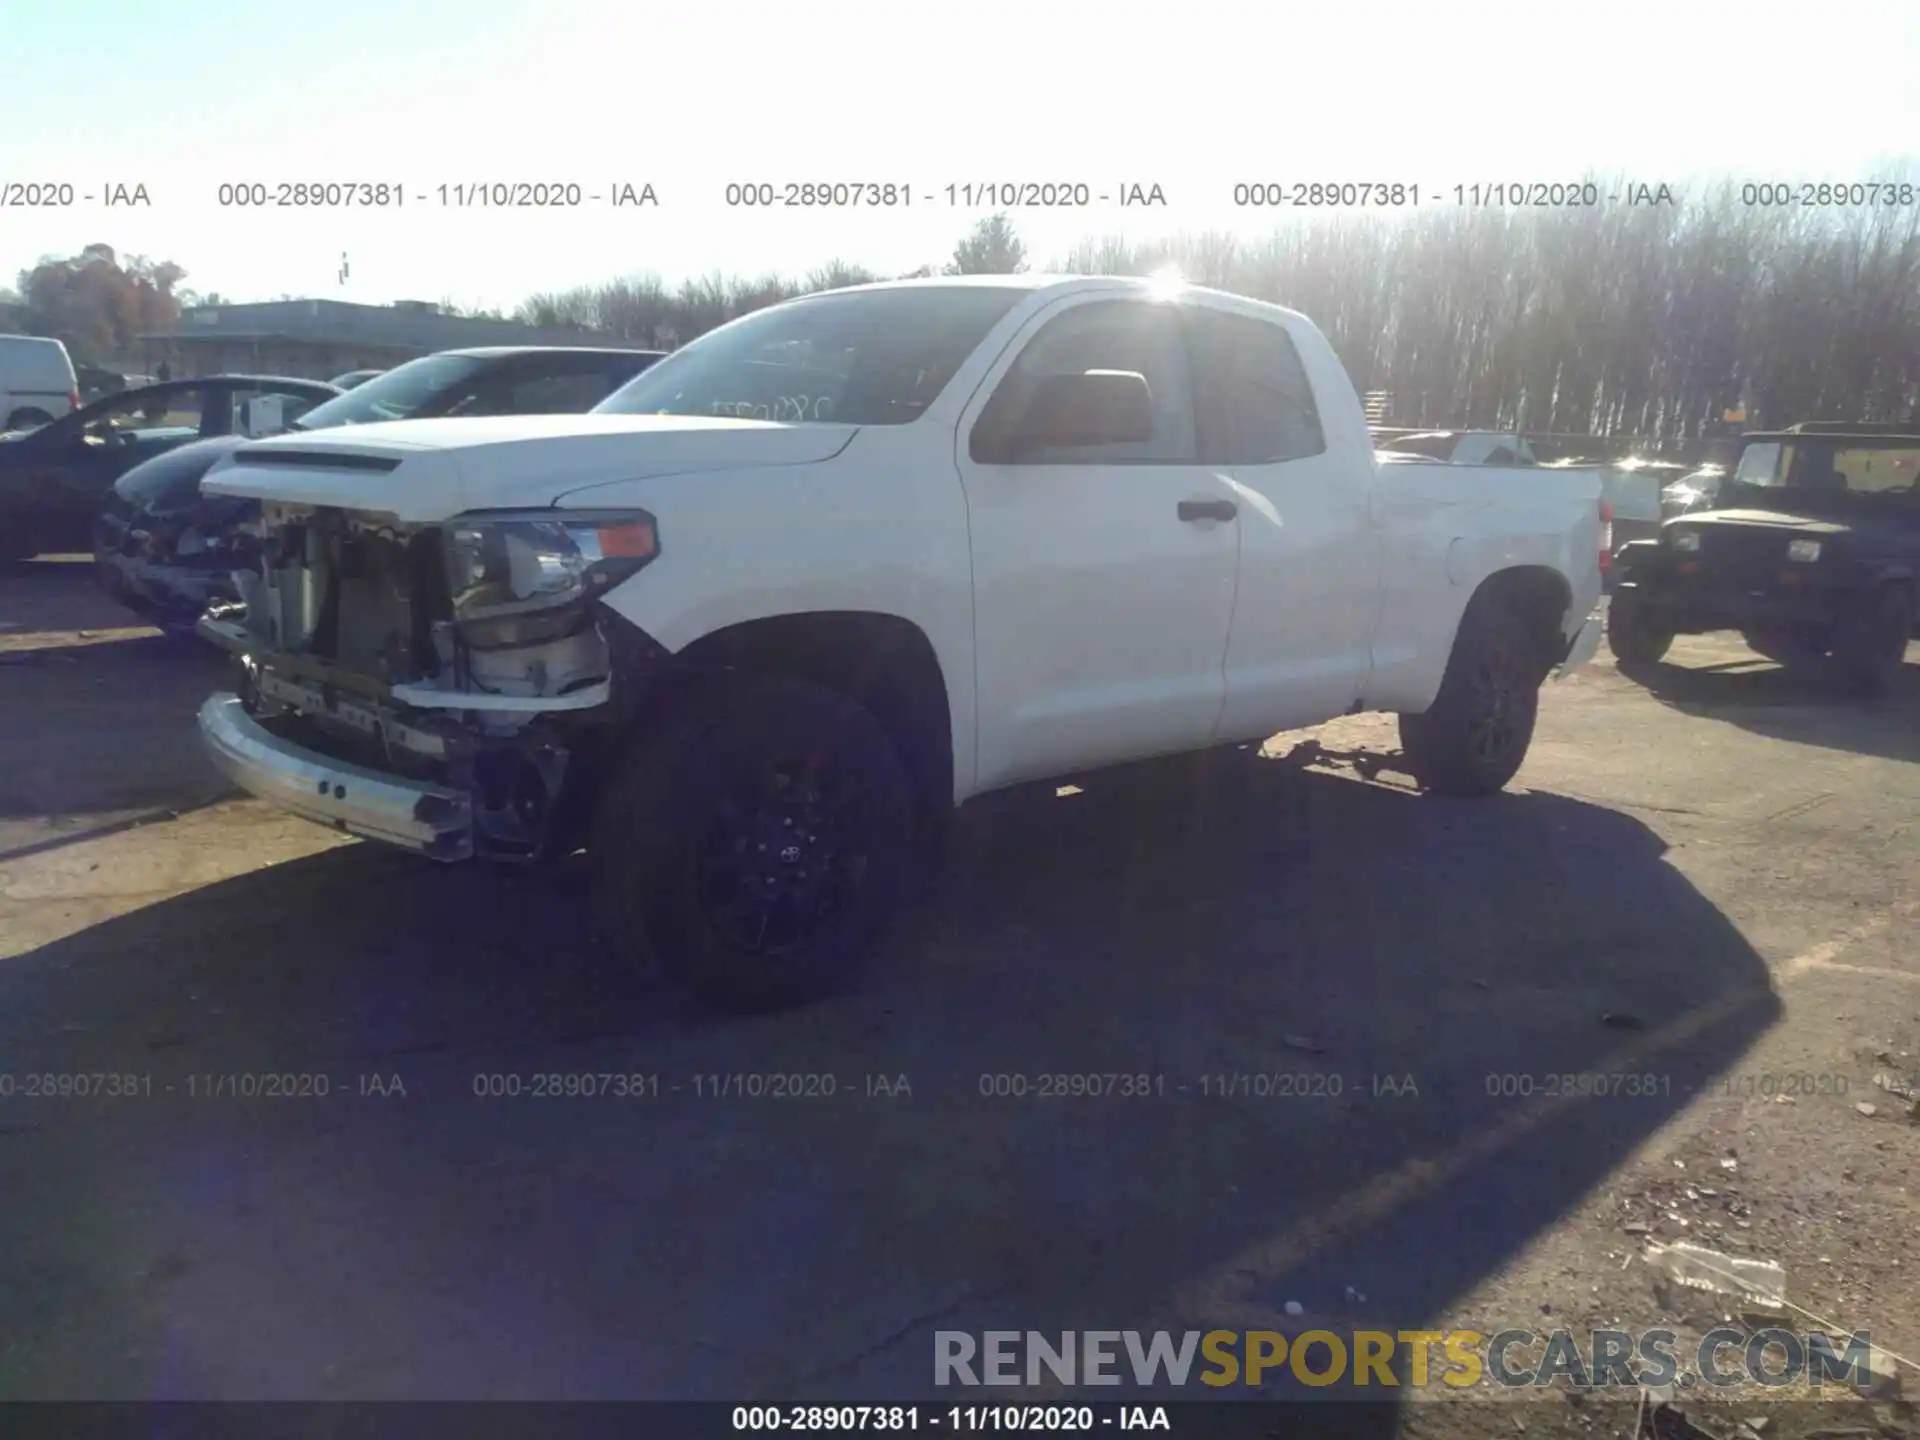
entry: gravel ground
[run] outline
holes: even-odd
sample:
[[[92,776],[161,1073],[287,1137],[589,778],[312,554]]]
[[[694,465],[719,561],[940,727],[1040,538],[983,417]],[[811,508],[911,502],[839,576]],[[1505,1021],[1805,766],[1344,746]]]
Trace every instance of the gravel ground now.
[[[1783,1263],[1800,1328],[1870,1329],[1876,1345],[1920,1359],[1919,1133],[1900,1088],[1920,1079],[1919,684],[1877,707],[1832,698],[1717,637],[1683,641],[1653,675],[1625,678],[1605,662],[1549,692],[1533,754],[1512,793],[1480,805],[1419,797],[1392,768],[1392,722],[1363,716],[1326,727],[1317,759],[1291,745],[1132,768],[971,808],[944,891],[860,993],[784,1017],[738,1021],[700,1013],[593,945],[577,878],[442,869],[340,838],[231,797],[198,755],[191,712],[219,677],[218,658],[159,638],[91,592],[84,566],[41,562],[0,579],[0,1070],[134,1075],[138,1099],[0,1099],[0,1398],[931,1399],[935,1330],[1197,1329],[1712,1328],[1713,1303],[1659,1302],[1641,1249],[1674,1238]],[[1408,1403],[1403,1434],[1631,1434],[1636,1414],[1551,1390],[1472,1405]],[[649,1099],[482,1099],[487,1077],[609,1072],[657,1077]],[[1147,1097],[1062,1100],[983,1096],[983,1076],[1145,1074]],[[1708,1427],[1761,1416],[1766,1440],[1844,1423],[1749,1394]],[[715,1098],[732,1075],[808,1075],[831,1099]],[[1905,1371],[1903,1399],[1848,1409],[1861,1436],[1905,1433],[1920,1376]],[[326,1098],[234,1099],[217,1076],[291,1075]],[[1548,1093],[1564,1074],[1652,1077],[1572,1100]]]

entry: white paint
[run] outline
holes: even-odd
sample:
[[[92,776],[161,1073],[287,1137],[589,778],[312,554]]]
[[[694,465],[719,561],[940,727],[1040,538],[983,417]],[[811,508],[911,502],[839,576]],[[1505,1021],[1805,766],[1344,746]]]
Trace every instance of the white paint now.
[[[1328,720],[1362,700],[1371,709],[1420,711],[1433,700],[1465,606],[1484,577],[1511,566],[1542,565],[1564,576],[1572,593],[1562,632],[1571,643],[1599,600],[1597,480],[1592,473],[1375,461],[1359,399],[1322,334],[1301,314],[1242,298],[1128,280],[1021,277],[1028,293],[982,343],[923,415],[902,426],[780,425],[748,420],[606,415],[403,422],[281,437],[245,448],[208,476],[206,491],[360,509],[419,524],[495,507],[645,508],[658,518],[661,555],[606,600],[672,651],[727,626],[771,616],[829,610],[873,611],[906,618],[928,636],[946,679],[954,734],[956,800],[1017,781],[1267,734]],[[1308,371],[1326,441],[1324,453],[1284,464],[1218,469],[1191,464],[988,466],[969,459],[968,433],[997,381],[1046,323],[1081,304],[1114,299],[1226,309],[1285,329]],[[248,458],[276,451],[343,452],[398,461],[394,470],[260,466]],[[1233,499],[1234,520],[1181,522],[1175,506],[1185,499]]]

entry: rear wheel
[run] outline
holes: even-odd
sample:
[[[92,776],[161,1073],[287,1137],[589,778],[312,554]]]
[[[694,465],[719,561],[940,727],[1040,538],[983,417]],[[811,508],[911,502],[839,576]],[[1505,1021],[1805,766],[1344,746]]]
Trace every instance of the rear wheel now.
[[[1534,634],[1508,609],[1496,602],[1475,600],[1464,617],[1438,693],[1426,713],[1399,716],[1399,732],[1406,757],[1417,778],[1433,793],[1476,796],[1497,792],[1512,779],[1525,759],[1536,723],[1539,687],[1547,669]]]
[[[780,676],[726,678],[689,695],[661,723],[638,734],[597,814],[590,849],[603,928],[621,951],[640,963],[656,959],[671,976],[708,1002],[732,1010],[763,1011],[795,1006],[843,987],[873,950],[902,903],[913,845],[913,808],[908,778],[889,735],[870,712],[837,691]]]
[[[1913,632],[1915,619],[1913,593],[1904,585],[1890,583],[1865,596],[1840,621],[1836,629],[1832,654],[1845,684],[1852,692],[1869,697],[1882,696],[1893,687],[1903,665],[1906,649]]]
[[[7,430],[23,430],[41,427],[52,423],[53,417],[45,411],[30,406],[14,411],[9,415],[3,428]]]
[[[1675,637],[1675,630],[1659,620],[1635,591],[1620,591],[1609,600],[1606,627],[1608,648],[1621,666],[1652,665],[1664,658]]]

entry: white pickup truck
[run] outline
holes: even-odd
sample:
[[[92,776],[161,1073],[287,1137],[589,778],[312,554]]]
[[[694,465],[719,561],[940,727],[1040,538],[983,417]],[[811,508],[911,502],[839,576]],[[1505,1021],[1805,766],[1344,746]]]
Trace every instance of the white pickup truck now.
[[[1247,741],[1367,709],[1397,712],[1409,770],[1441,794],[1490,794],[1516,774],[1530,743],[1541,682],[1593,656],[1605,535],[1594,477],[1443,464],[1376,465],[1360,401],[1325,337],[1301,314],[1226,294],[1124,278],[980,277],[865,285],[753,312],[681,349],[586,416],[420,420],[278,437],[241,447],[207,474],[205,492],[261,499],[259,568],[235,574],[244,603],[200,628],[236,654],[236,690],[207,699],[199,723],[213,759],[242,788],[308,818],[442,859],[530,859],[587,848],[608,937],[717,1003],[749,1009],[789,1005],[846,983],[933,857],[953,807],[987,791],[1125,761]]]

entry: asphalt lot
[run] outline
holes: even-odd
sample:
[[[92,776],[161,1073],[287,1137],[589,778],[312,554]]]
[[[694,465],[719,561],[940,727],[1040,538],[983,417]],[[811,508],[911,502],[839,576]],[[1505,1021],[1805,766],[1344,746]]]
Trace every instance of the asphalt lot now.
[[[229,796],[198,754],[192,711],[220,677],[219,657],[159,638],[90,590],[85,566],[41,561],[0,581],[0,1072],[144,1076],[137,1099],[0,1099],[0,1398],[930,1398],[935,1330],[1261,1327],[1655,1323],[1630,1221],[1786,1262],[1797,1303],[1920,1356],[1915,1127],[1872,1075],[1920,1071],[1920,651],[1899,697],[1873,707],[1820,694],[1722,638],[1684,640],[1650,681],[1619,676],[1607,661],[1550,691],[1533,753],[1513,793],[1479,804],[1419,797],[1401,776],[1238,753],[1139,767],[970,809],[944,892],[860,993],[781,1018],[717,1019],[610,961],[589,936],[577,878],[445,869],[340,838]],[[589,1072],[658,1076],[647,1099],[481,1098],[475,1077]],[[1149,1098],[990,1098],[980,1077],[1147,1073]],[[1576,1072],[1656,1074],[1655,1094],[1554,1104],[1532,1078]],[[833,1076],[833,1098],[715,1097],[716,1076]],[[326,1098],[236,1099],[216,1077],[255,1073],[325,1078]],[[1327,727],[1324,743],[1392,757],[1392,722],[1365,716]],[[1310,1095],[1210,1094],[1233,1076],[1309,1076]],[[1845,1074],[1848,1092],[1774,1102],[1779,1075]],[[1713,1173],[1706,1201],[1672,1189]]]

